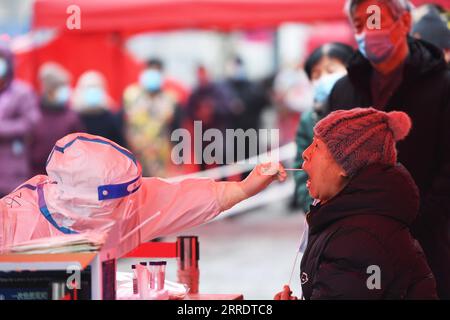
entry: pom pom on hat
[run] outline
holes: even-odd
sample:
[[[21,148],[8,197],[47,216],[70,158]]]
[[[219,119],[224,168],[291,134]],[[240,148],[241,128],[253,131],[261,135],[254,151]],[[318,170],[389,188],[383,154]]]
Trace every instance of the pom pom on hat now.
[[[404,112],[397,111],[394,111],[387,113],[389,127],[393,133],[394,140],[397,141],[403,140],[408,134],[411,128],[412,124],[412,122],[409,116]]]

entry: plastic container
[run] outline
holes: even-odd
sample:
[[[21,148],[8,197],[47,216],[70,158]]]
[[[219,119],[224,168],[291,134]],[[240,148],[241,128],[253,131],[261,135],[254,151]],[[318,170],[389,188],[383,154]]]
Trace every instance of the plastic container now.
[[[165,275],[166,265],[166,261],[153,261],[149,262],[149,268],[148,266],[150,277],[150,290],[155,291],[165,290],[164,289]]]
[[[147,268],[147,263],[145,262],[141,262],[136,266],[137,274],[138,292],[141,299],[149,299],[150,294],[149,293],[149,272]]]
[[[132,285],[133,290],[133,294],[138,294],[138,285],[137,274],[136,265],[132,265],[131,267],[133,272]]]

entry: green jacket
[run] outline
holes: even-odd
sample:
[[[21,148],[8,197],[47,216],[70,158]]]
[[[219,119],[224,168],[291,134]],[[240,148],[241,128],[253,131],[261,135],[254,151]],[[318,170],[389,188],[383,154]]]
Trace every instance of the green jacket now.
[[[299,168],[303,162],[302,154],[312,142],[313,138],[313,129],[315,125],[320,119],[318,113],[312,110],[301,113],[299,126],[297,130],[296,137],[297,150],[294,165],[295,168]],[[309,211],[309,207],[312,203],[313,200],[310,196],[307,188],[306,187],[306,182],[308,178],[307,174],[303,171],[295,171],[293,172],[295,183],[294,204],[298,207],[302,209],[305,213]]]

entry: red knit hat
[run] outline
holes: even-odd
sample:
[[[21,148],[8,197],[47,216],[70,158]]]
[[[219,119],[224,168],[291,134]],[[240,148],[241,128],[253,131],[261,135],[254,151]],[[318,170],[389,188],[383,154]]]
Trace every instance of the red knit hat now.
[[[331,113],[326,117],[317,123],[314,129],[315,136],[324,142],[335,160],[345,171],[349,176],[353,176],[360,169],[370,164],[376,163],[394,165],[397,161],[396,142],[405,138],[408,134],[411,128],[411,119],[406,113],[397,111],[387,112],[380,111],[373,108],[355,108],[348,110],[339,110]]]

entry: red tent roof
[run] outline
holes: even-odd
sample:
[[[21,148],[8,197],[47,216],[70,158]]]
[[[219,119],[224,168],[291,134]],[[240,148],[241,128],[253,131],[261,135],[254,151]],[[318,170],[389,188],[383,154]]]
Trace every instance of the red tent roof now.
[[[185,0],[46,0],[35,0],[34,5],[33,28],[48,27],[66,28],[66,19],[70,16],[66,9],[71,5],[77,5],[81,11],[81,32],[104,31],[119,31],[134,32],[148,30],[161,30],[187,28],[209,28],[227,30],[241,28],[272,27],[284,22],[305,22],[338,20],[345,18],[343,8],[345,0]],[[444,8],[450,9],[450,0],[412,0],[417,6],[426,2],[440,3]]]
[[[321,1],[317,0],[126,0],[35,0],[34,11],[33,27],[56,27],[65,28],[67,18],[71,15],[66,12],[68,5],[74,4],[80,7],[81,13],[81,32],[102,31],[125,31],[162,30],[184,28],[212,28],[226,30],[240,28],[269,27],[274,26],[286,21],[296,22],[294,21],[310,22],[320,20],[335,20],[344,18],[343,8],[344,0]]]
[[[127,35],[134,32],[190,28],[202,28],[228,30],[241,28],[274,27],[283,22],[327,22],[345,19],[343,8],[345,0],[35,0],[34,5],[33,28],[60,28],[59,37],[46,46],[17,56],[17,75],[33,83],[37,83],[35,76],[39,65],[46,61],[56,61],[67,67],[72,73],[75,79],[83,72],[91,68],[101,71],[108,79],[112,96],[119,102],[124,87],[137,78],[140,67],[123,49],[123,42]],[[68,7],[74,4],[81,9],[81,30],[68,30],[65,25],[70,13],[66,13]],[[345,41],[346,31],[334,26],[331,36],[336,40]],[[450,8],[450,0],[412,0],[417,4],[429,1],[439,3],[446,8]],[[326,37],[327,29],[322,34],[321,41],[330,38]],[[312,43],[310,47],[319,43]]]

